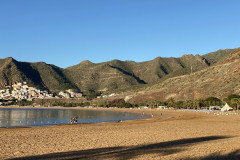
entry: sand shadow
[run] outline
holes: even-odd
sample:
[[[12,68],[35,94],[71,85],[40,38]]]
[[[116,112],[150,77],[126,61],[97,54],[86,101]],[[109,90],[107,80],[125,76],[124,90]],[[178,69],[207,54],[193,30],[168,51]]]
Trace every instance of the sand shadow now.
[[[240,149],[236,150],[228,154],[222,154],[219,152],[214,153],[204,157],[186,158],[182,158],[182,160],[239,160],[240,158],[240,150],[238,150]]]
[[[12,159],[13,160],[28,160],[32,159],[39,160],[57,160],[62,159],[66,160],[79,159],[114,159],[125,160],[135,158],[142,155],[149,154],[159,154],[159,156],[169,155],[171,154],[178,153],[187,149],[186,147],[197,144],[197,143],[201,143],[209,141],[218,140],[227,138],[231,138],[230,137],[224,136],[207,136],[209,137],[190,138],[164,142],[157,143],[145,145],[136,146],[118,147],[114,147],[102,148],[85,150],[77,151],[66,152],[54,153],[42,155],[25,157]]]

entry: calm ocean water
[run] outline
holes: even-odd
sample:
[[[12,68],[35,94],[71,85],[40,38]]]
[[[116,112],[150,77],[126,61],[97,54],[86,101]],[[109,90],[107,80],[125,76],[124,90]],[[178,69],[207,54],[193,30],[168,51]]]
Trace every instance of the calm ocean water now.
[[[0,128],[18,127],[37,126],[48,126],[60,124],[70,124],[70,120],[71,118],[77,116],[78,118],[78,122],[76,123],[90,123],[111,122],[116,122],[120,120],[132,120],[141,118],[141,115],[134,113],[121,112],[103,111],[89,110],[67,109],[32,109],[26,108],[22,109],[5,108],[1,108],[0,111]]]

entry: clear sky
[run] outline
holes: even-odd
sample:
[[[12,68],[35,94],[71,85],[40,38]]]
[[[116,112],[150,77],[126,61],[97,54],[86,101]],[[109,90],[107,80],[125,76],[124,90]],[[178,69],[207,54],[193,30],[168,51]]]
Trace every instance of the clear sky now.
[[[159,56],[164,57],[180,57],[184,54],[205,54],[219,49],[234,48],[240,47],[240,0],[0,0],[0,58],[12,57],[19,61],[34,62],[43,61],[50,64],[54,64],[63,68],[78,64],[84,60],[89,60],[96,63],[117,59],[122,60],[131,60],[139,62],[144,61],[151,60]]]

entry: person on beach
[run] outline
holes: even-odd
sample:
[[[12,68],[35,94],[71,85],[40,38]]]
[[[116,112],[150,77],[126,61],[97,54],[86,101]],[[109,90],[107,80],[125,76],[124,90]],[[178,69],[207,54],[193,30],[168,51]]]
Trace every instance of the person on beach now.
[[[78,117],[75,117],[75,119],[74,123],[77,123],[78,119]]]
[[[78,123],[77,122],[77,118],[79,117],[73,117],[73,119],[72,117],[70,121],[71,123],[72,124]]]
[[[144,116],[144,110],[142,113],[142,119]]]

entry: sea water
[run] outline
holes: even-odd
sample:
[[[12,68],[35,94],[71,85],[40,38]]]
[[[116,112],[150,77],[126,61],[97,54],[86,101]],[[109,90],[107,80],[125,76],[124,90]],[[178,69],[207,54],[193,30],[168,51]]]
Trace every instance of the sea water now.
[[[70,124],[70,120],[74,117],[78,117],[78,119],[77,123],[92,123],[111,122],[115,122],[127,120],[133,120],[137,119],[142,118],[141,115],[135,113],[123,112],[104,111],[94,110],[71,109],[50,109],[16,108],[0,108],[0,128],[19,127],[23,127],[44,126],[48,126],[60,124]]]

